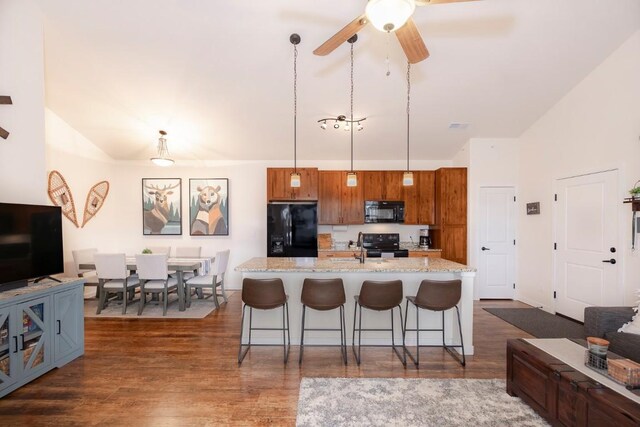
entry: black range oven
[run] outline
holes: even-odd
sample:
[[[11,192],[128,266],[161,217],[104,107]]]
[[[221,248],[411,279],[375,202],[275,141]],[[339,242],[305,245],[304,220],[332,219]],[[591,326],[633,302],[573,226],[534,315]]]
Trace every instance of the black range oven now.
[[[366,256],[370,258],[390,257],[408,257],[408,250],[399,248],[399,233],[364,233],[362,239],[363,248],[366,250]]]

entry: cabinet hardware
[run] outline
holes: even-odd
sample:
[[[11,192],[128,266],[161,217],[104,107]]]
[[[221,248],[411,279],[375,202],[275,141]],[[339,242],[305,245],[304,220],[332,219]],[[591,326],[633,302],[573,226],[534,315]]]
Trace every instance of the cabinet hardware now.
[[[57,321],[57,335],[60,335],[61,333],[61,320],[57,320],[56,323]]]
[[[20,334],[21,342],[20,351],[24,351],[25,349],[25,338],[24,334]]]
[[[14,349],[13,353],[17,353],[18,351],[18,337],[16,336],[11,337],[14,339]]]

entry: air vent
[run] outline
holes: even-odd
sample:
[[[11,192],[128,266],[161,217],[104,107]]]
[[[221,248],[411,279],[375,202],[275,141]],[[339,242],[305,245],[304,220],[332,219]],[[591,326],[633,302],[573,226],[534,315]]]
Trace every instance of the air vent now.
[[[465,130],[467,129],[469,125],[468,123],[453,122],[449,124],[449,129],[452,130]]]

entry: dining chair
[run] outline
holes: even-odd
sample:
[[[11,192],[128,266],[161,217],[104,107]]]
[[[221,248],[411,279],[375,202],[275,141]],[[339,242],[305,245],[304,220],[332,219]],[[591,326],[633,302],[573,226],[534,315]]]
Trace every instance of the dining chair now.
[[[210,287],[212,288],[212,295],[216,308],[220,308],[218,297],[222,297],[225,303],[228,301],[227,298],[224,285],[224,280],[229,258],[230,250],[223,251],[217,252],[211,270],[211,274],[203,275],[198,275],[186,281],[186,287],[187,305],[190,306],[191,300],[191,289],[194,288],[200,289]],[[221,293],[217,293],[217,287],[220,287]]]
[[[86,269],[81,269],[79,264],[89,264],[94,263],[94,256],[97,252],[97,248],[91,248],[87,249],[73,250],[72,254],[78,278],[79,277],[85,280],[84,286],[96,286],[95,297],[99,298],[99,282],[96,270]]]
[[[94,256],[94,261],[99,282],[99,302],[96,314],[100,314],[102,310],[109,302],[109,293],[122,294],[122,314],[126,314],[128,295],[130,291],[134,291],[138,287],[140,283],[137,277],[128,275],[126,259],[126,255],[122,253],[109,254],[105,253],[96,253]]]
[[[171,247],[169,246],[160,246],[158,247],[147,247],[151,252],[151,254],[165,254],[167,258],[171,256]]]
[[[177,279],[170,277],[168,273],[167,264],[167,256],[164,254],[139,254],[135,256],[138,275],[141,282],[140,289],[141,287],[138,315],[142,314],[146,301],[146,294],[151,293],[163,296],[163,316],[166,316],[168,304],[168,295],[172,292],[177,292]]]
[[[200,246],[197,246],[193,247],[176,247],[176,252],[175,256],[178,258],[200,258],[201,256],[201,251],[202,247]]]
[[[196,247],[176,247],[176,258],[201,258],[201,246]],[[196,276],[196,271],[183,271],[183,280],[185,281],[195,276]],[[177,273],[171,271],[170,276],[177,278]]]

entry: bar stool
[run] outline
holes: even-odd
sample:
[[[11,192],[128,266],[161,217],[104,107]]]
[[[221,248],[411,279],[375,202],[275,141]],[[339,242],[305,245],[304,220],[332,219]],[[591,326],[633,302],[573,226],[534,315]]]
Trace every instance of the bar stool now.
[[[306,278],[304,281],[301,295],[302,309],[302,322],[300,346],[299,364],[302,363],[304,348],[304,335],[305,331],[341,331],[341,342],[340,346],[344,364],[347,365],[346,332],[346,328],[344,310],[344,306],[346,299],[343,282],[341,278],[331,279],[312,279]],[[340,322],[340,329],[316,328],[305,328],[306,310],[307,307],[315,310],[326,311],[339,308]]]
[[[282,330],[283,336],[284,362],[286,365],[288,359],[290,344],[288,303],[288,297],[285,293],[284,286],[282,280],[278,278],[270,279],[256,279],[246,278],[243,281],[242,296],[243,305],[240,336],[240,343],[238,355],[238,364],[241,364],[251,346],[275,346],[270,344],[251,344],[251,332],[254,330]],[[282,316],[282,328],[254,328],[252,325],[252,317],[253,309],[268,310],[280,307],[283,309]],[[245,310],[248,305],[249,309],[249,339],[247,344],[243,344],[242,340],[243,336]]]
[[[400,323],[401,329],[403,324],[401,304],[403,296],[402,280],[384,281],[375,281],[367,280],[363,282],[360,290],[360,294],[355,296],[355,305],[352,347],[357,364],[360,365],[361,335],[363,331],[391,331],[392,341],[391,347],[405,367],[406,365],[406,357],[404,353],[405,348],[404,343],[404,330],[402,334],[402,355],[399,353],[395,344],[393,313],[393,309],[398,307],[400,316]],[[391,329],[363,329],[361,325],[362,323],[362,307],[372,310],[379,311],[386,311],[391,310]],[[358,332],[358,344],[356,353],[355,336],[356,329]],[[356,318],[359,310],[359,315],[358,328],[356,328]]]
[[[416,357],[414,358],[410,351],[406,348],[405,350],[417,368],[419,366],[419,351],[420,347],[442,347],[455,359],[464,367],[466,363],[461,325],[460,314],[459,309],[457,305],[461,298],[461,280],[439,281],[427,280],[423,280],[420,285],[416,296],[407,296],[405,324],[404,332],[411,331],[416,331]],[[455,307],[457,313],[457,317],[460,336],[460,345],[445,345],[445,326],[444,317],[445,311]],[[423,309],[442,313],[442,329],[420,329],[419,324],[419,315],[420,309]],[[442,331],[442,346],[438,345],[420,345],[419,338],[420,331]],[[407,322],[409,303],[410,301],[416,308],[416,329],[407,329]],[[462,359],[451,350],[451,348],[462,348]]]

